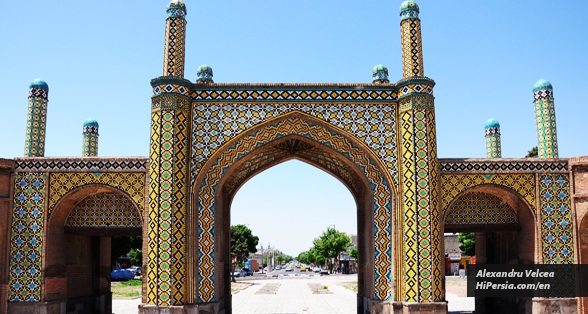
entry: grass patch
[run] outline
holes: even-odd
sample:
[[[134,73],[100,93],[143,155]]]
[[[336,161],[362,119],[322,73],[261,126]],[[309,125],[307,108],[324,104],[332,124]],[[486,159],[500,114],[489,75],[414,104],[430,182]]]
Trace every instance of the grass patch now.
[[[121,282],[113,282],[111,285],[111,290],[113,294],[112,297],[117,299],[126,298],[133,298],[141,296],[142,285],[142,281],[133,279],[132,280]]]
[[[233,294],[237,293],[242,290],[243,290],[252,285],[251,283],[232,282],[231,283],[231,293]]]
[[[358,282],[356,281],[352,281],[354,282],[342,282],[338,284],[342,286],[345,288],[350,290],[354,292],[358,292]]]

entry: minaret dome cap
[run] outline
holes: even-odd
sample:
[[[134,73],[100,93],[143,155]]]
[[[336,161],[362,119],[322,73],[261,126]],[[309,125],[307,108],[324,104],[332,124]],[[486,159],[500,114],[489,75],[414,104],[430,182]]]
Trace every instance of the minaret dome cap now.
[[[213,83],[213,71],[211,67],[207,65],[202,65],[197,68],[197,78],[198,76],[197,82],[202,83]]]
[[[187,16],[187,9],[183,1],[179,0],[173,0],[168,4],[167,9],[168,17],[181,17],[183,18],[186,14]]]
[[[83,127],[94,127],[98,128],[99,126],[98,122],[95,120],[91,118],[89,118],[84,122]]]
[[[550,82],[546,80],[542,79],[540,79],[534,84],[533,91],[535,92],[541,90],[553,90],[553,88]]]
[[[419,5],[412,0],[407,0],[402,3],[400,7],[400,15],[404,17],[418,17],[419,9]],[[409,14],[412,13],[414,14]]]
[[[500,125],[498,121],[492,118],[488,120],[487,120],[485,124],[485,129],[496,128],[500,129]]]
[[[47,91],[49,90],[47,83],[41,79],[37,78],[30,84],[29,88],[33,88],[40,89]]]
[[[372,78],[375,83],[375,81],[384,82],[388,82],[388,71],[387,67],[381,64],[374,66],[373,71]]]

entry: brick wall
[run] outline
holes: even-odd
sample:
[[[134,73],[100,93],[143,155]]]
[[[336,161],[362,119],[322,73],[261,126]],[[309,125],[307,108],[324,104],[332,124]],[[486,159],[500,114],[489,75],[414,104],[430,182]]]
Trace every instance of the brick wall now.
[[[68,277],[67,280],[67,293],[68,298],[83,296],[87,296],[92,294],[92,276],[92,265],[68,265],[67,268]]]

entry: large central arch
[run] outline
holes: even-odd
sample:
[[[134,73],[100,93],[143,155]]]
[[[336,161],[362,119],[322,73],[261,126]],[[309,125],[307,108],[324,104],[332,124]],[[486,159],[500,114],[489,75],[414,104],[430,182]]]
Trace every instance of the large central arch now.
[[[306,162],[335,176],[348,188],[355,198],[357,206],[360,261],[358,307],[371,306],[374,301],[390,300],[393,295],[395,265],[392,260],[395,249],[392,244],[392,230],[395,202],[390,179],[377,161],[365,147],[331,126],[301,113],[295,112],[259,125],[224,145],[214,157],[205,165],[194,186],[194,216],[192,239],[196,240],[190,251],[196,254],[193,270],[198,285],[195,289],[198,303],[219,302],[221,307],[229,308],[231,303],[229,270],[230,260],[229,248],[230,212],[231,201],[239,187],[256,174],[270,167],[293,158]]]

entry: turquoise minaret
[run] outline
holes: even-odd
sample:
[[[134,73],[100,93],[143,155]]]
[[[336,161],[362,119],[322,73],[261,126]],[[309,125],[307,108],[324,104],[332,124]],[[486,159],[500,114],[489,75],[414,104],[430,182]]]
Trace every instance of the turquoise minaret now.
[[[185,46],[186,22],[185,17],[187,13],[185,4],[179,0],[173,0],[168,4],[167,11],[168,17],[166,21],[166,25],[164,50],[164,61],[163,76],[169,76],[183,78],[184,74],[185,54]]]
[[[487,120],[485,124],[486,151],[486,158],[501,158],[501,144],[500,125],[498,121],[492,118]]]
[[[535,117],[537,130],[538,144],[538,158],[558,158],[558,151],[556,125],[556,121],[554,105],[553,90],[551,83],[543,79],[541,79],[534,84],[533,93],[535,109]]]
[[[27,157],[43,157],[45,145],[46,123],[48,96],[49,89],[47,83],[40,79],[36,79],[29,85],[28,108],[27,123],[24,156]]]
[[[99,126],[97,121],[93,119],[89,119],[84,122],[83,127],[83,143],[82,156],[86,157],[87,156],[98,156],[98,138],[99,134],[98,133]]]
[[[410,0],[402,3],[400,8],[401,24],[401,42],[403,65],[403,77],[405,78],[415,76],[424,76],[424,64],[422,51],[421,22],[419,18],[419,6],[414,1]]]

